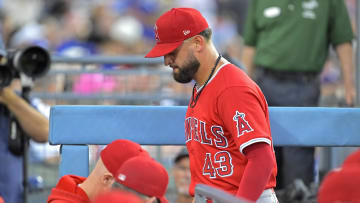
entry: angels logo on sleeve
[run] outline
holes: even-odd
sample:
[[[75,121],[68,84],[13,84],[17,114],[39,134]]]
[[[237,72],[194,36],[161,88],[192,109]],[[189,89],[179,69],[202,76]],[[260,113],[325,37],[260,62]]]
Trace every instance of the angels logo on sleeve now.
[[[248,133],[253,131],[253,129],[249,124],[247,120],[244,118],[246,117],[245,113],[239,113],[237,110],[233,118],[233,119],[236,123],[237,131],[237,137],[239,137],[243,135],[244,133]]]
[[[157,42],[161,42],[160,41],[158,30],[158,28],[156,24],[155,23],[154,30],[155,35],[155,39]]]

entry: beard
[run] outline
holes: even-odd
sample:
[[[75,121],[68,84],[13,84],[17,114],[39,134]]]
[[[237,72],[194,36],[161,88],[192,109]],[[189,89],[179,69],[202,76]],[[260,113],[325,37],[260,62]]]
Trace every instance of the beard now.
[[[187,62],[181,67],[177,67],[178,71],[177,73],[173,72],[173,77],[175,80],[176,81],[180,83],[188,83],[192,81],[194,77],[194,76],[198,70],[200,65],[200,63],[192,53],[190,53]]]

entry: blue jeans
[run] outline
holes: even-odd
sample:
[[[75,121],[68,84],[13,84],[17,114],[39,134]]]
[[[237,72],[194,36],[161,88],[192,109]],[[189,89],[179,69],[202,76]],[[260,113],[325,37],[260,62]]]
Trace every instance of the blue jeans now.
[[[301,107],[310,106],[318,106],[320,94],[320,80],[317,73],[306,74],[274,71],[269,71],[262,67],[257,67],[256,72],[256,82],[263,92],[267,100],[269,106],[297,106]],[[276,189],[281,189],[292,183],[297,178],[302,179],[306,185],[314,181],[314,147],[284,147],[275,147],[275,152],[278,166],[277,185]],[[301,129],[293,129],[297,131]]]

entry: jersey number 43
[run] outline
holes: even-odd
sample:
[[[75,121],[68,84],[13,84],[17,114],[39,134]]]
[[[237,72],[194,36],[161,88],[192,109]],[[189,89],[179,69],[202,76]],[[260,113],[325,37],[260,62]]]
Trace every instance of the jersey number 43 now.
[[[203,175],[207,175],[211,178],[216,178],[216,176],[223,177],[227,177],[232,175],[233,174],[233,170],[232,159],[230,153],[226,151],[218,151],[214,156],[212,161],[212,157],[211,153],[206,153],[205,162],[204,161],[203,171]],[[217,163],[218,167],[214,167],[213,163]]]

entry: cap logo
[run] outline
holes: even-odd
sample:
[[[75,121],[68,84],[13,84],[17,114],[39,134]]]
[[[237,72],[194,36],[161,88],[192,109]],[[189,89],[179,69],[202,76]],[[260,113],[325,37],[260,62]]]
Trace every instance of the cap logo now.
[[[161,42],[160,41],[157,25],[155,23],[154,30],[155,35],[155,39],[157,42]]]
[[[183,30],[183,33],[185,36],[189,34],[190,32],[190,30]]]
[[[123,174],[119,174],[118,177],[119,180],[124,181],[125,181],[126,177],[127,176]]]

